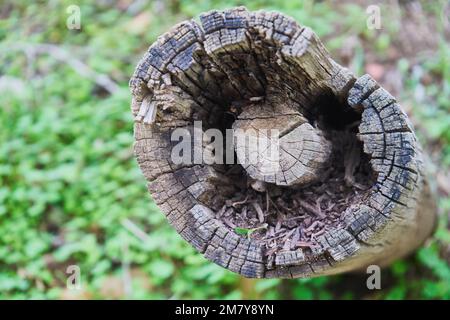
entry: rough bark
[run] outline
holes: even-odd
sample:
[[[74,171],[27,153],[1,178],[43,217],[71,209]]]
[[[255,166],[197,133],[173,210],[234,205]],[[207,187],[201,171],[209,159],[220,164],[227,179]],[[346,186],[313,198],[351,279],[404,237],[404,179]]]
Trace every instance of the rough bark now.
[[[435,223],[436,213],[424,169],[421,150],[407,117],[395,99],[368,75],[357,78],[348,70],[335,63],[312,30],[279,13],[262,11],[252,12],[241,7],[223,11],[211,11],[200,16],[201,24],[191,20],[180,23],[158,38],[139,63],[130,82],[132,94],[132,111],[135,118],[135,152],[139,165],[149,184],[149,191],[175,230],[208,259],[245,277],[268,278],[308,277],[359,269],[374,263],[384,265],[413,251],[429,236]],[[178,128],[194,131],[194,121],[202,121],[202,130],[235,128],[276,129],[280,131],[280,170],[275,174],[265,174],[261,169],[262,164],[238,166],[174,163],[171,157],[172,148],[171,133]],[[249,217],[257,231],[248,235],[239,234],[235,229],[237,221],[245,226],[245,217]],[[236,143],[236,157],[242,164],[245,154]],[[202,141],[201,148],[208,149]]]

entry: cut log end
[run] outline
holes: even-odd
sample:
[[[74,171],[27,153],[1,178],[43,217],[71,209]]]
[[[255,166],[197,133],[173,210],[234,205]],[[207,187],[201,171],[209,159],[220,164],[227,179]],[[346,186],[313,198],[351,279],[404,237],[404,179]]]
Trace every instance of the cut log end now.
[[[208,259],[232,271],[247,277],[270,278],[310,277],[359,269],[374,263],[385,264],[408,253],[419,246],[432,231],[436,216],[433,204],[424,194],[429,191],[420,147],[406,115],[394,98],[367,75],[357,78],[351,72],[335,63],[312,30],[298,25],[294,20],[279,13],[262,11],[252,12],[240,7],[223,11],[212,11],[201,15],[201,25],[189,20],[177,25],[153,44],[138,65],[129,85],[133,94],[132,111],[135,118],[135,152],[140,168],[149,182],[149,189],[154,199],[178,233]],[[193,134],[192,153],[195,159],[196,151],[212,154],[210,147],[195,132],[206,133],[208,129],[217,129],[225,135],[228,129],[233,129],[231,154],[236,163],[175,162],[173,134],[178,128]],[[194,126],[201,120],[201,129]],[[189,158],[191,151],[182,155]]]

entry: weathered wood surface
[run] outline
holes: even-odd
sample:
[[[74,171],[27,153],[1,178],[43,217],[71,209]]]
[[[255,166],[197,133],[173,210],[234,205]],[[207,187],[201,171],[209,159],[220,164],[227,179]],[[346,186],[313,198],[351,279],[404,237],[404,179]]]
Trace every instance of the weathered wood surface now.
[[[395,99],[368,75],[357,78],[349,71],[335,63],[312,30],[279,13],[262,11],[252,12],[241,7],[223,11],[211,11],[200,16],[201,24],[191,20],[180,23],[158,38],[139,63],[130,82],[132,94],[132,111],[135,118],[135,152],[139,165],[149,184],[149,191],[176,231],[208,259],[245,277],[270,278],[309,277],[358,269],[374,263],[383,265],[407,254],[419,246],[432,233],[436,215],[422,160],[422,152],[407,117]],[[327,183],[325,171],[332,161],[331,152],[345,152],[345,183],[353,186],[352,173],[360,162],[358,149],[353,157],[348,156],[348,148],[333,140],[332,130],[323,124],[333,122],[339,130],[356,121],[354,132],[362,146],[361,154],[368,159],[374,178],[373,183],[364,191],[356,190],[358,201],[350,201],[334,224],[330,224],[314,238],[310,248],[293,245],[285,246],[268,257],[265,246],[258,239],[237,234],[221,216],[226,205],[242,187],[219,166],[202,164],[174,164],[171,158],[173,143],[169,137],[175,128],[193,129],[193,121],[203,121],[203,130],[210,128],[225,128],[225,115],[232,106],[240,110],[230,128],[275,128],[281,131],[280,171],[275,175],[264,175],[258,166],[243,166],[249,177],[268,184],[307,189],[311,183]],[[240,157],[238,144],[235,153]]]
[[[235,147],[238,160],[244,167],[248,175],[254,179],[278,185],[306,184],[318,179],[320,174],[319,169],[323,168],[326,164],[331,152],[331,146],[319,129],[313,127],[303,115],[296,109],[280,101],[266,102],[251,104],[241,113],[233,124],[236,140]],[[273,137],[271,136],[272,130],[279,132]],[[248,159],[251,155],[256,159]],[[264,132],[260,131],[264,128]],[[272,146],[273,148],[267,151]]]

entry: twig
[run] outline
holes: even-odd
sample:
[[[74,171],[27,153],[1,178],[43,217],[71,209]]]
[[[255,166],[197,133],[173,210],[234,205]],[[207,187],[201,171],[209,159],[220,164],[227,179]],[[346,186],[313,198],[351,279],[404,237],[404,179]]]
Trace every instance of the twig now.
[[[272,204],[276,210],[279,214],[282,214],[278,207],[277,206],[271,198],[269,197],[270,204],[271,202]]]
[[[125,219],[122,220],[121,224],[129,231],[139,239],[144,242],[146,242],[150,239],[148,235],[135,224],[131,221],[130,220],[125,218]]]
[[[5,47],[8,49],[3,52],[9,52],[13,50],[19,50],[24,52],[28,59],[39,54],[47,54],[59,61],[68,65],[81,76],[92,80],[99,86],[103,88],[111,94],[117,91],[120,87],[113,80],[106,75],[97,72],[80,60],[76,58],[68,51],[58,46],[51,44],[40,44],[24,43],[15,44]]]
[[[259,222],[262,223],[264,222],[264,214],[260,206],[257,202],[252,202],[252,204],[255,209],[256,210]]]
[[[323,234],[324,232],[325,234],[325,228],[322,229],[315,233],[311,234],[311,240],[315,240],[316,238],[317,237]]]
[[[235,202],[230,205],[233,207],[234,207],[238,205],[241,205],[247,203],[248,198],[248,194],[244,200]]]
[[[312,213],[322,219],[323,218],[325,217],[321,211],[317,210],[317,208],[304,201],[300,201],[300,203],[299,204],[306,210]]]

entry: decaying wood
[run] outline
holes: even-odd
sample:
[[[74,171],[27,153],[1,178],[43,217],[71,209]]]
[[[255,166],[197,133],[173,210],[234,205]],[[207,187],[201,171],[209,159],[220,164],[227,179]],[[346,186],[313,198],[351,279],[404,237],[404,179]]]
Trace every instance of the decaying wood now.
[[[407,117],[395,99],[368,75],[357,78],[349,71],[335,63],[312,30],[279,13],[262,11],[252,12],[240,7],[223,11],[211,11],[200,16],[201,24],[191,20],[180,23],[158,38],[139,63],[130,82],[132,94],[132,111],[135,118],[135,152],[140,168],[149,182],[149,189],[154,199],[178,233],[208,259],[245,277],[270,278],[309,277],[358,269],[374,263],[385,265],[417,248],[431,233],[437,217],[425,172],[421,150]],[[194,121],[202,121],[204,131],[210,128],[227,129],[276,129],[280,132],[279,170],[274,174],[265,174],[263,160],[255,165],[245,165],[246,147],[235,144],[236,157],[242,165],[217,165],[174,163],[171,158],[171,133],[178,127],[193,131]],[[247,235],[239,233],[236,228],[249,230]]]

